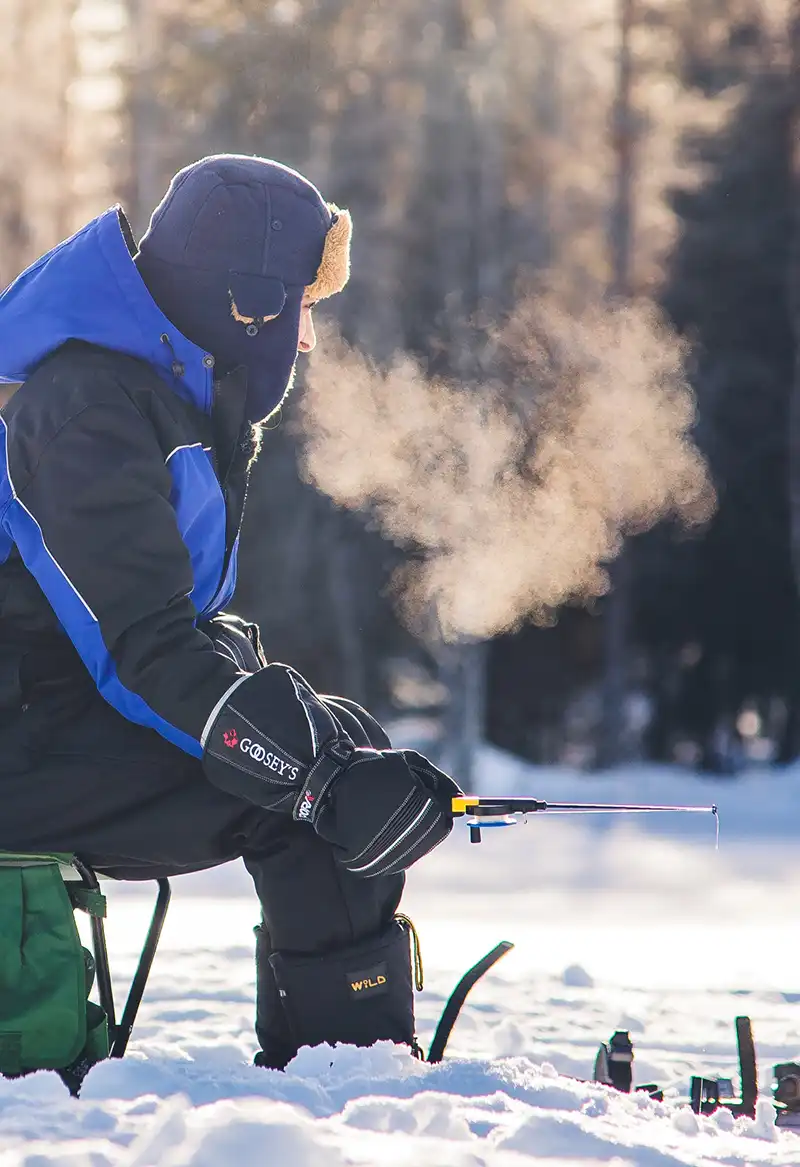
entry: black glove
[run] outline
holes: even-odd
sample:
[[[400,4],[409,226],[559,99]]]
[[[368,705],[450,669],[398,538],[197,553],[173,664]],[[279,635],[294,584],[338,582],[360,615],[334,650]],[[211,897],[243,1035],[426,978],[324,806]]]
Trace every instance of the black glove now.
[[[340,699],[320,698],[299,673],[285,665],[272,664],[240,680],[210,717],[203,735],[203,765],[209,779],[220,788],[270,810],[291,814],[296,820],[306,822],[334,846],[338,861],[351,872],[367,877],[403,871],[444,839],[452,828],[451,798],[461,793],[455,783],[417,752],[357,746],[345,728]],[[361,717],[348,710],[369,738]],[[371,734],[384,734],[372,718]]]
[[[356,746],[377,749],[392,749],[392,744],[386,731],[369,712],[355,702],[343,697],[326,695],[318,697],[324,706],[333,716],[345,734],[349,736]]]
[[[365,877],[400,873],[445,840],[453,826],[452,798],[462,793],[454,781],[421,755],[412,750],[379,750],[357,749],[321,807],[315,822],[317,833],[336,846],[338,862],[353,874]]]

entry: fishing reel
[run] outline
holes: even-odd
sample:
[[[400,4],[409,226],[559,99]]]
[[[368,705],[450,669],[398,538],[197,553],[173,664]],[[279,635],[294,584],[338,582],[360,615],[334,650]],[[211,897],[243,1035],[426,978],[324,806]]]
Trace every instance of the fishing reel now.
[[[523,798],[498,798],[464,796],[452,798],[452,812],[455,817],[465,814],[471,843],[481,843],[483,829],[513,826],[527,814],[545,810],[548,804],[540,800]]]
[[[800,1130],[800,1064],[791,1062],[776,1064],[773,1068],[774,1081],[773,1096],[777,1106],[776,1126]]]

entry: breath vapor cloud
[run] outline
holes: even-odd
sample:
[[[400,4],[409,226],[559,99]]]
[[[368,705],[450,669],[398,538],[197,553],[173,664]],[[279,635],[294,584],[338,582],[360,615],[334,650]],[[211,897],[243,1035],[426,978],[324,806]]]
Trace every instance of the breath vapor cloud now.
[[[689,525],[708,519],[715,501],[703,460],[690,438],[694,402],[684,374],[684,348],[649,304],[596,308],[576,320],[546,300],[525,297],[499,340],[496,353],[497,381],[464,388],[425,377],[417,362],[404,355],[383,372],[333,334],[323,340],[311,364],[301,408],[303,470],[308,479],[343,507],[372,514],[386,535],[414,553],[397,586],[405,616],[414,624],[432,609],[445,638],[492,636],[530,619],[545,620],[566,600],[589,600],[608,590],[606,564],[619,551],[623,534],[644,530],[670,515]]]

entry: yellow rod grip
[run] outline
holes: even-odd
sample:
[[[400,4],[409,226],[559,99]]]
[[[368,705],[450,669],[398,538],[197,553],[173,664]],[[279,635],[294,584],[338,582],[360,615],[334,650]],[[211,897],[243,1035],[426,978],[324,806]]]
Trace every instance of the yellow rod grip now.
[[[453,797],[451,810],[453,814],[465,814],[470,806],[476,806],[480,804],[480,798],[477,796],[464,795],[464,796]]]

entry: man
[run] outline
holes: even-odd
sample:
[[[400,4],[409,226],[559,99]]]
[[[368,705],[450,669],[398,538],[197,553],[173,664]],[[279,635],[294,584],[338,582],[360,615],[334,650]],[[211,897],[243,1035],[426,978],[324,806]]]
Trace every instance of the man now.
[[[277,409],[291,382],[297,352],[314,348],[312,307],[344,286],[349,274],[350,219],[296,172],[266,159],[224,155],[201,160],[176,174],[137,249],[122,211],[112,208],[35,263],[0,296],[0,376],[21,385],[0,416],[0,796],[0,849],[75,851],[108,873],[133,880],[202,869],[242,856],[255,884],[264,917],[256,941],[258,1064],[282,1069],[302,1045],[341,1041],[366,1045],[383,1038],[415,1047],[408,922],[397,914],[406,868],[447,837],[454,783],[416,752],[392,749],[384,731],[363,709],[342,699],[321,696],[291,667],[264,661],[255,627],[221,612],[234,593],[239,532],[258,424]]]

